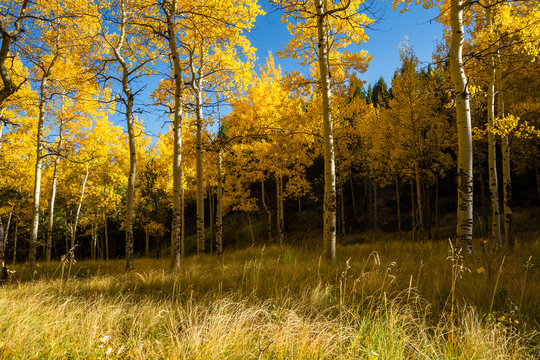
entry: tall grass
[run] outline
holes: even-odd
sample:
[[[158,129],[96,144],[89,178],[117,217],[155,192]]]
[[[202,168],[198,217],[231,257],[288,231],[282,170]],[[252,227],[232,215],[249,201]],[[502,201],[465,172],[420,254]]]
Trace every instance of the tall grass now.
[[[191,257],[184,260],[182,270],[171,274],[167,260],[140,259],[136,261],[136,272],[125,274],[123,261],[40,264],[35,273],[31,273],[22,265],[16,268],[9,283],[0,288],[0,358],[15,359],[69,358],[202,359],[402,359],[408,358],[429,359],[515,359],[538,357],[538,334],[540,280],[537,266],[523,266],[531,256],[530,264],[540,257],[540,240],[536,237],[520,243],[520,249],[507,256],[498,276],[498,289],[494,291],[496,279],[481,269],[485,264],[481,256],[456,260],[448,259],[448,245],[444,243],[413,243],[392,241],[339,247],[336,266],[328,265],[317,251],[293,248],[261,247],[227,253],[222,256]],[[455,264],[471,271],[455,271]]]

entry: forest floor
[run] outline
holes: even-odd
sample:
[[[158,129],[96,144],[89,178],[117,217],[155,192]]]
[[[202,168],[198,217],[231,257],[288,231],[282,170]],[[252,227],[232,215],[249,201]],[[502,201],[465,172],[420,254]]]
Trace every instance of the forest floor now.
[[[125,274],[124,261],[41,263],[33,274],[24,265],[10,267],[13,273],[9,282],[0,287],[0,359],[95,359],[99,358],[146,359],[499,359],[540,359],[539,335],[540,313],[540,231],[521,234],[515,251],[503,257],[496,252],[479,250],[471,257],[454,256],[448,242],[417,242],[388,240],[338,247],[338,258],[334,265],[329,265],[317,250],[298,247],[256,247],[228,252],[223,255],[192,256],[183,260],[181,272],[171,274],[168,260],[136,259],[136,271]]]

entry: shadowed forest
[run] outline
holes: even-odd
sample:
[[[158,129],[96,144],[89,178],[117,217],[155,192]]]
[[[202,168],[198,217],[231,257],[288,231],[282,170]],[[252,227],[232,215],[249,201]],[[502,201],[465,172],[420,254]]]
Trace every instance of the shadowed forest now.
[[[373,84],[362,79],[373,57],[361,45],[370,41],[366,32],[384,21],[380,3],[357,0],[264,1],[250,0],[147,0],[63,1],[8,0],[0,2],[0,344],[0,359],[536,359],[540,357],[540,119],[540,3],[536,0],[427,1],[416,4],[439,9],[437,20],[444,27],[429,62],[420,61],[406,36],[399,47],[400,64],[387,84],[383,76]],[[258,60],[249,34],[269,12],[279,14],[290,35],[278,50]],[[406,12],[411,3],[396,0],[392,10]],[[294,63],[298,70],[282,71],[283,63]]]

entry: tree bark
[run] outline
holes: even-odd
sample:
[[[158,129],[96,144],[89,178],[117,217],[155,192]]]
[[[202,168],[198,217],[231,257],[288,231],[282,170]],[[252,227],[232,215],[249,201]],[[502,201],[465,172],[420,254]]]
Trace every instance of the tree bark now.
[[[223,198],[223,186],[222,163],[222,151],[220,146],[218,150],[218,184],[217,191],[216,228],[216,253],[219,255],[223,253],[223,208],[222,204]]]
[[[166,17],[167,27],[168,43],[171,55],[173,65],[174,81],[175,85],[174,98],[173,133],[174,134],[173,165],[173,214],[171,239],[172,243],[171,251],[172,261],[172,269],[179,270],[181,265],[182,247],[182,205],[181,160],[182,130],[181,126],[183,106],[183,94],[184,84],[182,76],[182,68],[180,62],[180,56],[176,41],[176,26],[174,18],[176,14],[177,2],[173,0],[168,8],[166,2],[162,2],[161,5]]]
[[[421,180],[419,170],[418,163],[416,160],[414,165],[415,171],[416,194],[416,198],[418,221],[417,226],[419,230],[419,236],[421,240],[424,240],[425,234],[424,213],[424,209],[423,205],[422,196]]]
[[[271,222],[272,222],[271,217],[271,211],[268,206],[265,199],[265,193],[264,180],[261,180],[261,201],[265,211],[267,215],[267,241],[269,245],[272,241]]]
[[[92,223],[91,246],[91,260],[94,261],[96,260],[97,240],[97,236],[95,222],[93,225]]]
[[[457,217],[456,242],[459,247],[464,247],[467,254],[472,254],[473,224],[473,155],[471,125],[471,117],[469,103],[469,95],[462,54],[464,39],[463,12],[463,0],[451,0],[450,9],[451,31],[450,62],[450,68],[455,95],[457,122],[458,152],[457,157]]]
[[[49,262],[51,261],[52,247],[52,241],[54,225],[54,218],[55,202],[57,187],[58,170],[59,162],[60,158],[58,154],[55,157],[52,184],[51,194],[49,206],[49,218],[47,230],[46,253],[46,261]],[[63,122],[62,124],[63,119],[60,119],[61,123],[59,127],[59,132],[57,148],[57,152],[60,152],[62,144]],[[62,95],[61,110],[61,115],[63,118],[64,104],[64,95]]]
[[[209,187],[208,193],[209,213],[209,227],[210,225],[209,234],[209,250],[211,254],[212,254],[215,248],[215,206],[214,195],[212,187]]]
[[[28,261],[29,261],[31,269],[35,269],[38,238],[40,197],[42,165],[43,133],[44,126],[45,108],[46,97],[45,93],[49,74],[47,71],[42,77],[40,84],[40,90],[39,111],[37,128],[36,151],[35,176],[34,181],[33,215]],[[50,67],[52,69],[52,62]]]
[[[71,240],[70,247],[69,251],[70,259],[74,259],[74,255],[76,240],[76,236],[79,219],[83,201],[84,197],[85,189],[89,173],[89,165],[87,162],[86,172],[82,182],[81,193],[78,203],[74,221],[71,228]]]
[[[104,223],[104,231],[105,251],[105,258],[108,262],[109,258],[109,247],[108,228],[108,221],[105,209],[103,213]]]
[[[333,126],[331,115],[331,96],[328,51],[328,33],[327,14],[324,8],[324,0],[316,0],[315,5],[317,17],[318,45],[318,60],[320,75],[320,86],[322,98],[323,124],[323,144],[324,166],[324,194],[323,217],[323,238],[327,260],[334,263],[336,256],[336,185],[335,162],[334,149]]]
[[[492,132],[488,132],[488,158],[489,180],[491,199],[491,239],[497,242],[499,251],[503,253],[503,245],[501,236],[500,221],[499,198],[496,152],[496,137]],[[495,102],[496,74],[495,51],[493,44],[488,50],[489,54],[488,67],[489,72],[488,83],[488,92],[487,105],[488,127],[493,128],[495,116]],[[493,15],[491,6],[486,6],[486,24],[489,29],[490,33],[493,33]]]
[[[283,200],[283,185],[282,176],[276,176],[276,198],[277,204],[276,219],[276,223],[277,241],[280,247],[283,245],[283,240],[284,236],[283,232],[284,228]]]
[[[1,252],[1,261],[5,263],[5,250],[8,240],[9,231],[10,231],[12,217],[14,209],[13,205],[12,208],[10,212],[9,211],[8,219],[3,238],[3,240]]]
[[[195,88],[196,122],[196,198],[197,248],[198,254],[205,254],[205,235],[204,212],[204,191],[203,168],[202,130],[202,73],[203,51],[203,46],[201,43],[200,65],[199,63],[198,75]],[[194,74],[194,70],[192,70],[193,76]]]
[[[513,223],[512,200],[512,190],[511,173],[510,150],[510,146],[508,136],[504,136],[502,140],[503,168],[503,189],[504,211],[505,233],[505,241],[511,251],[515,248],[515,243],[513,233]]]
[[[51,261],[52,245],[52,240],[54,221],[54,211],[56,194],[58,171],[59,157],[57,156],[55,157],[54,166],[52,184],[51,194],[49,208],[49,218],[47,230],[46,255],[46,261],[49,262]]]
[[[18,226],[19,220],[18,222],[18,217],[16,217],[15,224],[14,234],[13,239],[13,257],[12,264],[15,265],[16,263],[17,246],[18,234]]]

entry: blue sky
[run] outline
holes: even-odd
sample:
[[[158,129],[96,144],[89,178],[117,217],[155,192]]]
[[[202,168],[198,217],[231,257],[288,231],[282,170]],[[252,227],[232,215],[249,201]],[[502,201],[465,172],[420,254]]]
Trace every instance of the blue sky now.
[[[381,19],[373,28],[366,31],[370,38],[366,43],[361,44],[360,48],[367,50],[372,57],[368,70],[360,78],[370,84],[374,84],[382,74],[389,86],[394,71],[400,64],[398,47],[406,36],[413,47],[421,63],[426,64],[431,61],[431,55],[435,45],[435,40],[442,37],[442,26],[433,20],[438,13],[438,8],[427,10],[413,4],[408,12],[401,14],[397,11],[392,11],[390,1],[374,0],[379,12],[383,15]],[[289,41],[290,37],[285,24],[280,23],[281,14],[273,9],[267,0],[262,0],[262,5],[267,15],[258,17],[254,28],[248,37],[257,50],[258,64],[263,64],[269,51],[274,52],[281,49]],[[159,115],[155,110],[141,115],[147,126],[148,132],[155,140],[158,133],[166,132],[168,127],[164,122],[166,118],[163,114]],[[275,61],[281,66],[283,71],[301,70],[296,61],[288,59],[280,59],[275,56]],[[119,119],[115,123],[124,125],[125,120]]]
[[[369,83],[374,83],[382,75],[389,84],[393,73],[400,63],[398,47],[406,36],[409,40],[409,44],[413,46],[420,61],[425,62],[431,61],[431,55],[435,45],[435,39],[442,38],[442,28],[440,24],[430,20],[435,18],[438,13],[438,8],[426,10],[420,6],[412,5],[409,12],[401,13],[391,10],[391,2],[378,0],[374,2],[382,18],[373,28],[366,31],[370,39],[359,47],[368,51],[373,57],[366,73],[361,78]],[[287,44],[290,38],[285,25],[280,23],[281,15],[277,12],[272,12],[272,6],[265,0],[261,4],[268,15],[258,17],[256,24],[249,37],[253,45],[257,50],[258,62],[262,64],[269,51],[277,51]],[[299,70],[298,65],[293,61],[286,59],[276,59],[284,71]]]

